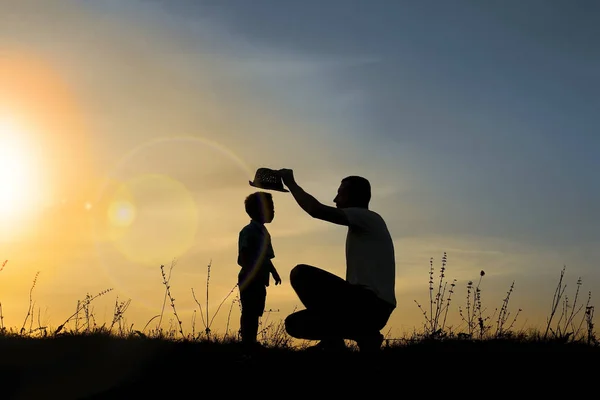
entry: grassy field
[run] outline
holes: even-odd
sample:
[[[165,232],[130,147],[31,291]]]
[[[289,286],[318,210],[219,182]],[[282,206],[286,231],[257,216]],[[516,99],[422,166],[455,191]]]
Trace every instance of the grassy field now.
[[[96,298],[106,295],[109,291],[87,296],[78,303],[77,311],[56,328],[35,325],[31,306],[21,327],[9,328],[0,325],[0,399],[94,399],[221,396],[228,397],[247,392],[276,397],[287,395],[357,395],[366,389],[370,396],[416,390],[448,392],[463,390],[473,391],[476,386],[484,386],[487,394],[526,388],[536,395],[545,390],[556,395],[557,386],[575,389],[594,384],[594,368],[600,360],[600,344],[596,336],[591,292],[582,302],[577,283],[577,292],[572,300],[565,297],[564,268],[560,275],[546,326],[538,330],[515,331],[513,327],[520,312],[509,312],[511,286],[500,308],[488,315],[482,306],[480,284],[486,273],[481,271],[478,282],[468,282],[465,306],[458,307],[463,323],[457,328],[446,326],[446,318],[453,299],[455,281],[446,281],[446,258],[444,254],[441,268],[436,272],[431,261],[429,285],[429,303],[417,305],[424,314],[423,328],[403,338],[386,338],[380,352],[362,355],[349,340],[347,351],[331,354],[314,352],[295,342],[286,333],[282,322],[262,326],[260,337],[263,348],[250,354],[241,347],[237,333],[216,336],[205,321],[201,332],[184,333],[170,290],[170,270],[161,266],[165,291],[165,307],[178,323],[168,330],[160,329],[163,312],[139,330],[123,323],[129,301],[115,302],[113,321],[97,326],[90,306]]]

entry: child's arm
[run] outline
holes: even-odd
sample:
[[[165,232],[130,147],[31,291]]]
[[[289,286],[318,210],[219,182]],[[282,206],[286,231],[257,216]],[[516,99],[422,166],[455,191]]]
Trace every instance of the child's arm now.
[[[272,275],[275,282],[275,285],[281,284],[281,279],[272,261],[270,261],[270,271]]]

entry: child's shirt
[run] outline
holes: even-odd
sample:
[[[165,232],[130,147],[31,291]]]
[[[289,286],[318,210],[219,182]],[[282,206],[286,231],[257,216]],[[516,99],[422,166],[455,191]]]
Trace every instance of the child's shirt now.
[[[264,224],[251,220],[251,222],[242,229],[239,234],[238,247],[238,258],[237,262],[242,268],[244,275],[248,276],[263,282],[265,286],[269,286],[269,277],[273,266],[271,260],[275,257],[270,235]],[[251,258],[251,271],[245,271],[245,267],[241,264],[241,257],[242,249],[246,249]]]

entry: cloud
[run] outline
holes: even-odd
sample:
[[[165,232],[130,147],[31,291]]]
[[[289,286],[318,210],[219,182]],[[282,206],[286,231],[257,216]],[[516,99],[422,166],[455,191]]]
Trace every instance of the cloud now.
[[[368,65],[379,62],[379,60],[373,57],[356,58],[342,57],[333,57],[329,58],[321,56],[318,57],[305,55],[282,54],[273,50],[261,49],[258,50],[253,48],[251,53],[247,54],[236,54],[232,57],[234,62],[231,64],[237,73],[246,75],[256,78],[266,78],[270,80],[290,79],[299,78],[307,79],[330,76],[344,69]]]

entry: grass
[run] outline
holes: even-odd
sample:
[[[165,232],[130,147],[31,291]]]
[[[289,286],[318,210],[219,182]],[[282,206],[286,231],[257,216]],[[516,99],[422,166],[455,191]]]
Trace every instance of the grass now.
[[[35,275],[29,294],[29,306],[23,324],[17,328],[5,328],[0,302],[0,380],[0,392],[11,398],[39,398],[55,391],[63,398],[114,398],[149,395],[182,393],[188,388],[214,384],[214,380],[228,377],[235,382],[288,382],[290,377],[310,375],[309,382],[329,384],[331,374],[371,377],[379,382],[384,378],[391,384],[398,376],[420,378],[435,373],[438,380],[464,374],[472,377],[483,371],[490,371],[506,362],[511,368],[499,370],[497,379],[514,379],[519,368],[546,368],[548,357],[562,380],[575,371],[582,371],[575,363],[591,357],[597,360],[600,355],[600,344],[595,331],[591,291],[584,297],[581,293],[582,279],[577,280],[575,293],[571,299],[566,292],[565,267],[561,270],[545,326],[540,329],[514,330],[522,309],[512,310],[510,301],[516,284],[512,282],[499,306],[490,311],[485,305],[482,286],[486,272],[481,271],[477,280],[467,282],[461,304],[456,304],[459,287],[456,279],[448,280],[448,257],[444,252],[438,272],[430,259],[427,303],[414,302],[423,314],[423,328],[401,338],[386,337],[380,354],[360,354],[350,341],[348,352],[330,355],[305,351],[306,343],[298,344],[286,333],[282,322],[269,322],[270,311],[266,309],[258,336],[265,349],[250,356],[241,349],[238,333],[229,330],[232,309],[240,302],[236,284],[210,315],[209,301],[210,275],[212,262],[208,264],[205,301],[203,306],[193,288],[191,294],[199,309],[193,313],[190,333],[184,331],[170,284],[175,259],[169,267],[159,266],[164,288],[164,298],[161,313],[153,317],[140,329],[126,322],[125,316],[131,300],[115,300],[112,320],[98,325],[92,305],[97,298],[111,294],[111,288],[89,295],[78,301],[74,313],[54,329],[40,324],[39,309],[36,324],[34,292],[39,272]],[[230,298],[225,334],[215,334],[211,328],[215,318]],[[460,322],[456,327],[449,324],[449,313],[458,313]],[[169,329],[162,328],[167,312],[172,315]],[[195,329],[199,314],[203,329]],[[241,389],[234,384],[229,390]]]
[[[429,306],[428,310],[415,300],[415,302],[423,314],[425,322],[422,331],[414,336],[428,340],[464,339],[484,341],[505,339],[524,345],[540,342],[552,342],[584,344],[591,347],[596,347],[600,344],[595,331],[594,320],[594,309],[591,290],[588,294],[585,304],[581,302],[580,293],[582,279],[578,277],[574,298],[571,303],[565,291],[567,287],[564,278],[566,267],[562,268],[552,301],[552,305],[543,332],[538,329],[514,330],[515,323],[523,310],[519,308],[515,313],[509,307],[511,294],[514,292],[515,282],[510,285],[500,305],[491,312],[484,306],[481,285],[486,271],[480,271],[477,283],[471,280],[467,282],[465,304],[457,306],[462,323],[455,328],[446,325],[447,318],[456,286],[456,279],[449,284],[446,276],[447,264],[447,254],[443,253],[438,277],[435,277],[434,258],[430,259],[429,282]]]

